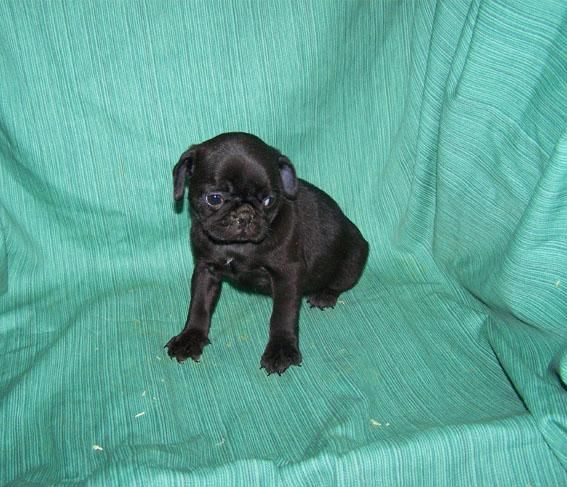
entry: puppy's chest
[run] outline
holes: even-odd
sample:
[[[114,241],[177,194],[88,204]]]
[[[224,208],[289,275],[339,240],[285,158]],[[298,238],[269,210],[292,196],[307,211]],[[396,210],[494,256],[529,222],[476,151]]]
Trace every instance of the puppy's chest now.
[[[268,273],[263,266],[259,264],[254,258],[245,255],[241,255],[237,253],[228,251],[216,255],[214,265],[217,270],[225,277],[229,279],[241,282],[245,282],[259,278],[264,278],[268,277]]]

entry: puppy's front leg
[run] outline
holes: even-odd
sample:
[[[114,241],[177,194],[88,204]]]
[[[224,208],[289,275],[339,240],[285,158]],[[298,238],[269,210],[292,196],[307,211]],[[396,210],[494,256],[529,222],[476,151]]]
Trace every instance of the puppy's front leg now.
[[[268,374],[275,373],[280,375],[292,365],[300,365],[302,359],[298,344],[298,323],[301,300],[299,272],[291,272],[287,269],[287,276],[278,275],[272,276],[273,308],[270,324],[269,340],[261,359],[261,368],[265,369]]]
[[[212,315],[220,293],[221,283],[220,277],[204,263],[197,263],[194,269],[191,282],[191,297],[186,325],[180,334],[172,338],[165,346],[168,350],[168,355],[180,362],[190,358],[195,361],[199,361],[205,346],[210,343],[208,336]]]

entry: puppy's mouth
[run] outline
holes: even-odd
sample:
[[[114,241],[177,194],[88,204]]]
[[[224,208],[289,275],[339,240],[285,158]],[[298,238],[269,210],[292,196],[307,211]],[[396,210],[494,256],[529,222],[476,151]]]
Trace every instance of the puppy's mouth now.
[[[223,227],[219,228],[214,226],[209,228],[205,227],[206,234],[215,242],[228,244],[231,243],[253,243],[257,244],[263,241],[267,235],[267,231],[260,231],[245,229],[236,229],[229,227]]]

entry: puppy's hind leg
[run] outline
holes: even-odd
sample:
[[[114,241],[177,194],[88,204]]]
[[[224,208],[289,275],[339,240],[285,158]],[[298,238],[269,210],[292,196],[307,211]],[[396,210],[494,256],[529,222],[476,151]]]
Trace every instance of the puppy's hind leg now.
[[[348,243],[344,248],[349,248],[349,252],[347,253],[339,266],[337,271],[326,287],[308,296],[307,300],[311,307],[316,307],[322,309],[335,306],[338,298],[341,293],[352,288],[358,282],[368,258],[369,246],[355,226],[354,230],[351,234]]]
[[[321,309],[329,308],[333,308],[336,304],[340,291],[335,291],[331,289],[324,289],[308,296],[307,300],[311,308],[315,307]]]

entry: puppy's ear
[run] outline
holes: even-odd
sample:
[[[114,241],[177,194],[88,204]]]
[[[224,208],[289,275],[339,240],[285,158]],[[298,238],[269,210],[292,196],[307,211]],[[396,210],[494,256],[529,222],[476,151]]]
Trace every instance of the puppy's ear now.
[[[281,155],[279,156],[278,165],[282,184],[285,195],[290,199],[295,199],[297,194],[298,186],[298,181],[296,175],[295,170],[291,162],[287,157]]]
[[[174,167],[173,172],[174,194],[174,198],[177,202],[182,199],[184,195],[186,182],[186,178],[192,175],[195,156],[196,151],[193,145],[188,150],[183,153],[177,163]]]

